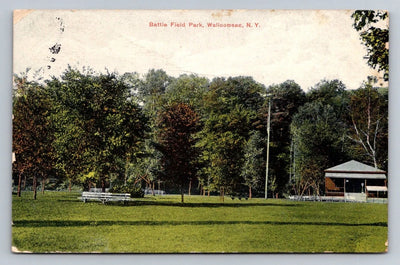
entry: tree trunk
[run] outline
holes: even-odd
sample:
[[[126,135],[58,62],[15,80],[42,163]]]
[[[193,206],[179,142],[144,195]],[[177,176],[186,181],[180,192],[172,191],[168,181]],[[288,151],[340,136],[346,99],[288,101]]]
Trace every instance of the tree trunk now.
[[[252,199],[252,189],[250,185],[249,188],[249,199]]]
[[[184,197],[183,186],[182,184],[180,189],[181,191],[181,203],[184,203]]]
[[[88,191],[90,191],[91,187],[91,181],[89,181],[88,184]]]
[[[152,195],[155,196],[154,189],[154,181],[153,181],[151,189],[152,191]]]
[[[105,192],[105,183],[103,179],[101,183],[102,187],[102,192]]]
[[[190,180],[189,185],[188,191],[188,195],[191,196],[191,190],[192,180]]]
[[[26,175],[24,175],[24,179],[23,190],[26,190]]]
[[[129,164],[129,160],[127,157],[125,166],[124,179],[124,183],[125,187],[127,185],[128,171]]]
[[[68,189],[70,193],[72,189],[72,180],[69,180],[69,186]]]
[[[21,186],[22,178],[22,174],[19,174],[18,185],[17,192],[17,196],[20,197],[21,197]]]
[[[210,190],[208,190],[208,197],[210,197]]]
[[[37,179],[35,175],[33,178],[33,199],[36,200],[37,196],[37,192],[36,188],[37,184]]]
[[[223,186],[220,190],[220,199],[223,203],[224,201],[224,188]]]
[[[41,188],[42,194],[44,194],[45,184],[45,180],[46,179],[42,178],[42,183],[40,184],[42,184]]]

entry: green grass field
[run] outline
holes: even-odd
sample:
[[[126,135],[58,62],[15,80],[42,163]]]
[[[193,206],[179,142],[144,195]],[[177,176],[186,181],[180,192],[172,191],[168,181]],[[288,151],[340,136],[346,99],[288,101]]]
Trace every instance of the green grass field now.
[[[226,199],[223,204],[218,197],[185,196],[185,204],[181,205],[179,196],[148,197],[131,202],[127,205],[116,203],[104,205],[98,202],[84,203],[78,200],[79,193],[49,192],[39,194],[36,201],[32,200],[32,193],[25,191],[20,199],[13,194],[12,216],[13,220],[12,233],[12,243],[19,251],[44,252],[61,252],[84,253],[88,252],[115,253],[222,253],[239,253],[336,252],[385,252],[387,237],[387,204],[304,202],[294,202],[286,200],[256,199],[245,201]]]

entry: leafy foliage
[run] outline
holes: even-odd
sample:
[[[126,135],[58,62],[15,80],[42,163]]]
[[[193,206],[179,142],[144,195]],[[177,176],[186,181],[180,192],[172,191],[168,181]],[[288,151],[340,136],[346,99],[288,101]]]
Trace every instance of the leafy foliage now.
[[[119,184],[120,185],[115,185],[111,188],[110,188],[109,192],[118,193],[129,193],[132,199],[133,198],[143,198],[144,196],[144,192],[141,187],[140,185],[136,185],[131,183],[132,184],[127,185],[123,185]]]
[[[170,105],[160,116],[159,123],[160,130],[159,134],[160,150],[163,155],[161,161],[166,180],[174,183],[181,188],[180,189],[183,203],[183,185],[191,179],[195,177],[197,168],[196,161],[198,151],[195,147],[196,140],[193,136],[199,129],[199,116],[189,105],[182,103]]]
[[[244,182],[240,175],[244,160],[244,147],[250,135],[250,133],[256,126],[257,114],[257,109],[262,105],[263,99],[261,96],[264,87],[256,82],[251,77],[224,78],[217,78],[212,81],[207,92],[204,96],[203,103],[203,108],[204,114],[203,118],[204,124],[202,131],[198,135],[199,141],[198,146],[202,151],[200,160],[203,166],[201,170],[201,177],[200,182],[207,190],[220,192],[222,198],[225,193],[229,193],[233,194],[241,191]]]
[[[348,137],[356,143],[352,148],[360,155],[360,159],[368,161],[374,166],[386,169],[387,167],[387,162],[388,126],[388,102],[383,95],[380,94],[376,88],[373,88],[371,83],[364,83],[363,87],[351,93],[349,107],[348,116],[350,128]]]
[[[321,194],[324,181],[324,175],[323,170],[345,161],[349,158],[346,138],[347,126],[343,118],[345,107],[346,109],[347,97],[344,85],[338,80],[329,81],[323,80],[306,94],[310,101],[300,108],[294,116],[291,126],[296,155],[296,165],[297,171],[301,177],[296,180],[297,182],[295,187],[296,193],[301,194],[312,189],[314,194]]]
[[[313,186],[315,194],[320,194],[320,190],[324,175],[323,170],[345,160],[346,158],[345,154],[342,150],[343,144],[344,128],[341,126],[333,107],[329,105],[323,105],[319,102],[312,102],[304,105],[295,116],[292,126],[292,132],[297,152],[298,160],[297,158],[298,169],[303,179],[309,179],[309,183]]]
[[[323,169],[350,159],[355,159],[387,169],[388,110],[387,89],[373,89],[372,78],[358,90],[348,91],[340,80],[322,80],[306,93],[292,79],[266,88],[249,77],[216,78],[211,81],[195,75],[182,75],[177,78],[169,77],[165,71],[152,69],[141,78],[136,72],[126,73],[121,76],[115,73],[99,74],[89,70],[79,71],[68,67],[60,78],[53,78],[41,84],[29,81],[25,75],[15,77],[13,112],[14,116],[13,137],[13,147],[17,160],[13,164],[13,177],[24,176],[31,180],[57,178],[57,183],[81,184],[84,188],[112,186],[116,190],[148,188],[154,190],[155,184],[161,185],[173,192],[180,191],[183,200],[184,188],[189,183],[189,192],[198,183],[197,189],[202,194],[219,193],[222,200],[225,195],[250,197],[264,195],[268,117],[270,121],[268,192],[276,197],[286,196],[291,193],[303,194],[310,193],[321,194],[323,183]]]
[[[266,91],[268,96],[258,113],[260,119],[262,132],[265,134],[267,130],[269,104],[271,104],[271,126],[269,170],[269,181],[275,180],[271,183],[267,184],[275,187],[275,192],[281,195],[287,190],[287,186],[290,176],[290,149],[291,143],[290,126],[292,122],[293,116],[306,101],[306,96],[304,92],[297,83],[291,80],[288,80],[280,84],[269,86]]]
[[[22,173],[31,176],[33,180],[34,199],[36,199],[36,188],[38,178],[46,179],[52,172],[52,166],[54,159],[54,154],[52,146],[54,139],[53,131],[49,119],[52,108],[51,100],[44,88],[38,84],[24,81],[19,83],[17,93],[14,98],[13,111],[13,150],[15,154],[16,160],[13,165],[13,169],[19,174],[19,180],[18,187],[20,192],[21,177]],[[16,77],[17,80],[22,81]]]
[[[249,187],[249,198],[252,199],[252,190],[259,188],[261,181],[262,183],[262,178],[264,170],[263,147],[264,141],[261,137],[261,133],[258,131],[252,131],[249,138],[244,147],[244,161],[243,166],[241,170],[241,175],[244,181],[244,184]]]
[[[356,30],[360,32],[360,36],[362,41],[367,48],[368,54],[368,65],[375,69],[383,72],[385,81],[388,81],[389,77],[389,48],[388,44],[389,40],[389,34],[388,23],[389,15],[387,11],[377,10],[379,11],[367,10],[356,10],[352,15],[354,22],[353,26]]]
[[[208,90],[208,86],[209,82],[208,79],[194,75],[182,75],[177,78],[173,80],[169,83],[168,87],[165,93],[166,100],[168,104],[177,103],[184,103],[188,105],[193,107],[195,111],[199,113],[201,110],[202,104],[202,100],[205,94]]]
[[[120,168],[124,168],[125,161],[129,161],[138,149],[146,131],[146,120],[139,107],[132,99],[129,88],[113,74],[101,75],[83,74],[76,70],[68,69],[61,80],[53,79],[47,85],[53,89],[56,105],[56,111],[52,118],[56,128],[56,146],[59,163],[58,167],[62,169],[70,180],[83,173],[93,171],[98,173],[99,181],[104,189],[106,182],[112,173],[121,174]]]

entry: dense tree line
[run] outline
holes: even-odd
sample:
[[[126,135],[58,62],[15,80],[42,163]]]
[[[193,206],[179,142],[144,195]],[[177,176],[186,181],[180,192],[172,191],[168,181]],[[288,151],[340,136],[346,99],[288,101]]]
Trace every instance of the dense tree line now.
[[[353,159],[387,170],[388,164],[388,89],[373,87],[379,80],[370,77],[358,90],[348,90],[340,80],[323,80],[306,92],[292,80],[266,87],[249,77],[216,78],[212,80],[194,75],[182,75],[176,78],[167,75],[165,71],[152,69],[142,77],[137,72],[120,75],[116,73],[98,74],[86,68],[81,71],[69,68],[58,78],[39,82],[28,80],[25,74],[14,75],[13,113],[13,150],[15,157],[13,164],[13,177],[18,196],[27,185],[33,188],[35,198],[39,180],[44,193],[45,185],[55,187],[79,185],[85,190],[94,186],[141,195],[144,188],[154,191],[155,186],[180,194],[188,193],[215,194],[237,196],[264,196],[267,185],[269,197],[281,197],[290,194],[322,194],[324,180],[323,169]],[[360,33],[360,39],[367,49],[367,64],[383,73],[383,80],[388,81],[388,13],[384,11],[356,10],[352,15],[354,28]],[[267,144],[269,157],[266,162]],[[268,177],[265,171],[268,164]]]
[[[373,79],[368,79],[358,90],[347,90],[344,84],[338,80],[323,80],[305,93],[298,84],[290,80],[266,87],[249,77],[236,77],[208,79],[194,75],[183,75],[177,78],[169,76],[162,70],[151,70],[143,76],[133,73],[118,74],[114,73],[100,74],[87,70],[79,71],[68,67],[60,78],[53,78],[42,83],[27,80],[24,76],[15,76],[13,112],[13,149],[16,159],[13,165],[14,182],[20,192],[22,183],[29,182],[35,192],[38,181],[42,181],[42,190],[50,178],[62,183],[80,185],[85,189],[92,187],[118,187],[127,190],[148,188],[153,191],[156,187],[180,194],[193,193],[205,195],[218,194],[223,198],[227,195],[238,197],[264,196],[268,116],[270,117],[270,150],[268,182],[268,197],[282,197],[291,194],[322,194],[324,181],[323,170],[350,159],[354,159],[387,170],[388,112],[388,90],[375,88]]]

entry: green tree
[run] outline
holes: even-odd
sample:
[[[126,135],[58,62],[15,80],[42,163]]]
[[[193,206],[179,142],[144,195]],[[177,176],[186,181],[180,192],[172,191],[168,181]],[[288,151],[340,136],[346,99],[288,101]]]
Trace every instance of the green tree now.
[[[253,131],[250,133],[250,137],[247,141],[244,147],[244,163],[241,171],[241,175],[244,180],[244,184],[249,188],[249,198],[252,199],[252,191],[258,188],[262,180],[264,169],[263,146],[265,143],[264,139],[262,139],[260,131]]]
[[[21,196],[21,178],[23,174],[31,176],[33,181],[33,189],[34,193],[33,198],[36,199],[37,189],[37,182],[40,177],[44,183],[45,179],[51,174],[54,161],[52,145],[53,141],[53,137],[51,125],[49,121],[49,116],[51,112],[52,104],[45,88],[34,82],[29,82],[20,78],[15,75],[15,80],[17,80],[17,89],[14,94],[13,115],[13,150],[15,154],[16,160],[13,165],[14,172],[18,174],[18,196]],[[42,189],[44,192],[44,185]]]
[[[167,75],[165,71],[161,69],[156,70],[151,68],[148,72],[137,86],[139,100],[143,102],[146,113],[150,118],[153,123],[155,123],[155,118],[157,114],[164,104],[164,95],[169,85],[173,80],[173,78]]]
[[[387,168],[387,163],[388,123],[388,103],[387,98],[380,94],[377,89],[373,87],[371,82],[365,82],[361,88],[352,92],[350,96],[349,110],[348,112],[349,130],[348,137],[355,143],[354,148],[362,160],[372,164],[376,167],[380,167]]]
[[[216,78],[211,82],[208,90],[203,99],[203,129],[198,135],[199,141],[198,146],[202,149],[201,162],[203,166],[201,173],[201,177],[200,181],[203,187],[209,191],[219,191],[222,199],[224,198],[224,194],[231,193],[231,194],[240,193],[245,186],[241,173],[242,166],[244,162],[244,147],[250,135],[250,132],[256,127],[257,119],[257,111],[262,104],[263,100],[261,93],[265,90],[264,86],[256,82],[250,77],[231,77],[227,79],[221,78]]]
[[[168,103],[165,93],[170,85],[175,79],[169,76],[168,76],[164,70],[160,69],[150,69],[144,76],[136,86],[137,90],[137,95],[139,100],[143,106],[143,112],[148,118],[147,127],[149,128],[149,132],[147,136],[146,147],[146,153],[145,158],[141,159],[138,163],[149,163],[150,167],[144,166],[146,169],[146,184],[154,191],[154,182],[160,179],[162,172],[162,168],[160,171],[161,157],[157,148],[160,144],[158,139],[159,131],[158,123],[157,119],[159,114],[163,112],[164,108]]]
[[[59,161],[58,165],[65,173],[71,182],[80,175],[95,172],[104,191],[111,174],[123,175],[123,168],[132,158],[143,140],[146,129],[146,120],[134,98],[129,87],[114,74],[110,73],[106,74],[82,73],[76,70],[69,68],[63,75],[61,80],[54,79],[48,82],[48,86],[52,87],[56,103],[56,114],[52,117],[56,127],[56,148]]]
[[[198,137],[200,138],[198,146],[202,149],[201,161],[204,166],[203,177],[207,178],[200,181],[209,191],[219,191],[223,201],[224,194],[230,193],[234,194],[241,191],[241,186],[243,182],[240,174],[244,160],[244,148],[249,132],[251,125],[250,118],[248,112],[241,107],[237,106],[232,112],[225,114],[213,114],[205,122],[203,130],[199,133]]]
[[[177,78],[172,80],[169,84],[167,89],[165,93],[166,101],[170,104],[174,102],[179,103],[184,103],[189,105],[193,107],[196,112],[200,112],[202,108],[202,102],[204,95],[208,90],[209,80],[203,77],[199,77],[195,75],[182,75]]]
[[[160,184],[160,177],[163,172],[161,162],[162,154],[159,150],[159,144],[154,143],[151,139],[146,139],[144,144],[142,154],[136,158],[136,160],[131,162],[128,166],[127,171],[128,171],[127,176],[129,181],[135,183],[133,184],[145,182],[146,189],[152,189],[152,193],[154,196],[154,186],[157,179]]]
[[[346,90],[346,86],[340,80],[334,79],[336,80],[323,80],[318,83],[307,92],[306,96],[308,102],[314,102],[314,101],[322,103],[324,105],[331,105],[340,116],[347,111],[348,98],[348,94]]]
[[[238,77],[229,77],[228,79],[222,78],[216,78],[210,83],[209,88],[203,99],[203,107],[206,115],[213,113],[227,113],[236,108],[237,104],[247,110],[256,112],[262,105],[264,100],[260,93],[265,92],[265,87],[261,84],[256,82],[252,77],[246,77],[240,76]]]
[[[126,85],[129,89],[131,93],[131,95],[139,99],[139,90],[142,84],[142,80],[140,78],[138,73],[134,72],[127,72],[118,77],[118,79]]]
[[[270,137],[269,175],[268,180],[270,181],[274,180],[275,192],[278,194],[282,195],[287,192],[289,179],[290,179],[290,150],[292,141],[290,131],[290,126],[293,116],[306,101],[306,97],[304,92],[298,84],[291,80],[288,80],[280,84],[269,86],[266,91],[267,97],[258,113],[261,124],[258,127],[262,132],[264,136],[267,132],[268,114],[269,104],[271,104]],[[271,182],[267,185],[270,186]]]
[[[383,77],[386,82],[389,78],[389,30],[388,25],[389,15],[387,11],[379,10],[374,11],[372,10],[357,10],[351,15],[354,20],[353,26],[360,34],[360,38],[367,49],[368,65],[375,69],[383,73]]]
[[[340,116],[335,112],[335,108],[330,105],[325,105],[319,101],[313,101],[306,104],[299,109],[298,113],[294,115],[291,129],[296,151],[296,171],[300,176],[297,180],[297,194],[303,195],[306,190],[312,190],[315,195],[321,195],[322,186],[324,179],[324,169],[330,167],[347,160],[347,154],[345,149],[346,143],[345,138],[346,128]]]
[[[293,118],[291,126],[291,131],[294,145],[296,177],[295,184],[295,192],[301,195],[307,191],[319,195],[321,194],[324,177],[323,170],[346,161],[350,158],[349,147],[351,145],[350,141],[346,136],[348,127],[346,123],[346,117],[348,111],[349,97],[344,84],[338,80],[322,80],[306,93],[306,97],[308,102],[300,108]]]

